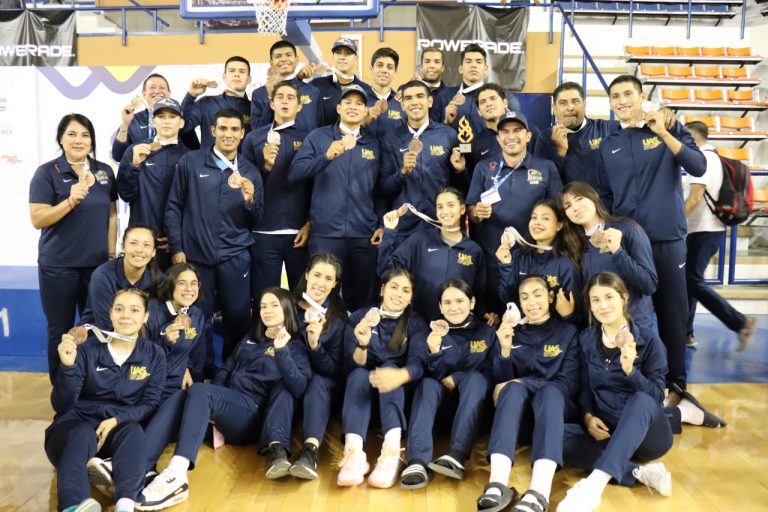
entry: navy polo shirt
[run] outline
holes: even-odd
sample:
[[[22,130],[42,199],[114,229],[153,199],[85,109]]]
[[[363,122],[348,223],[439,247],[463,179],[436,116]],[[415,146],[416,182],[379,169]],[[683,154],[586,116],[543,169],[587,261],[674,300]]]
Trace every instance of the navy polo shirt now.
[[[96,178],[95,184],[91,187],[87,196],[71,211],[55,224],[42,229],[39,241],[38,265],[42,266],[75,268],[80,267],[95,267],[106,261],[108,256],[108,234],[110,210],[117,197],[114,173],[107,164],[89,158],[91,170]],[[78,183],[78,176],[67,162],[66,157],[63,155],[58,158],[42,165],[37,169],[30,183],[29,202],[55,206],[69,197],[71,187]]]

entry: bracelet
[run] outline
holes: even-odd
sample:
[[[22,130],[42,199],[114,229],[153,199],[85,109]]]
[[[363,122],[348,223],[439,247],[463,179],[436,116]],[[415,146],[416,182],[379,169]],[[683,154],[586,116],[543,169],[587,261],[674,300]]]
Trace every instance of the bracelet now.
[[[368,345],[362,345],[358,343],[356,346],[358,350],[366,351],[368,349]]]

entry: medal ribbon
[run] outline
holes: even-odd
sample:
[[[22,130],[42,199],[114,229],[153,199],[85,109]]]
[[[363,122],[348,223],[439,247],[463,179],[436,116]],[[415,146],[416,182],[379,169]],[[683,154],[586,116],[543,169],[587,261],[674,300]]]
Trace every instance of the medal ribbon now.
[[[326,315],[328,309],[323,307],[319,303],[312,299],[306,292],[302,292],[302,298],[316,311],[322,315]]]
[[[413,136],[413,140],[414,139],[418,140],[429,124],[429,119],[428,116],[424,123],[420,126],[418,130],[414,130],[410,125],[407,125],[409,130]]]
[[[437,220],[432,218],[425,214],[417,210],[411,203],[405,203],[402,205],[407,207],[409,211],[422,220],[435,227],[439,229],[443,229],[448,232],[457,232],[461,230],[460,226],[453,227],[449,228],[447,227],[443,227],[441,223]]]
[[[102,330],[95,326],[87,323],[82,325],[85,329],[93,332],[93,333],[101,343],[108,343],[110,339],[114,339],[124,341],[135,341],[139,336],[133,337],[125,336],[112,331]]]
[[[510,233],[513,237],[516,242],[521,243],[530,247],[542,250],[552,250],[552,246],[533,244],[529,242],[514,228],[514,227],[510,226],[504,229],[504,233]]]

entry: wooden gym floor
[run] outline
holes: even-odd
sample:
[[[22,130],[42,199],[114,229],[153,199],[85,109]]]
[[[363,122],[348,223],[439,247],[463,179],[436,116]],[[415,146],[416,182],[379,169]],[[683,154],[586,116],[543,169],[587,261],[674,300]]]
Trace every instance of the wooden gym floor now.
[[[664,498],[640,485],[631,489],[610,485],[603,496],[602,511],[652,510],[661,512],[737,510],[744,512],[768,510],[768,384],[699,384],[691,386],[693,393],[729,421],[729,427],[722,429],[687,427],[682,435],[676,436],[674,448],[662,459],[673,474],[673,497]],[[488,478],[489,468],[484,458],[487,438],[479,440],[472,455],[465,481],[455,482],[439,476],[425,489],[417,491],[371,489],[364,484],[357,488],[336,487],[336,473],[331,467],[341,452],[338,423],[334,422],[321,450],[320,479],[310,482],[301,482],[290,477],[277,482],[264,479],[265,459],[255,454],[255,448],[226,446],[216,451],[206,444],[201,448],[197,469],[190,473],[190,501],[169,511],[267,511],[271,512],[300,511],[357,511],[438,512],[475,510],[475,500]],[[53,415],[49,400],[50,385],[45,374],[4,372],[0,374],[0,438],[3,442],[0,451],[0,511],[55,511],[55,476],[43,450],[43,433]],[[530,449],[521,448],[509,482],[520,491],[525,490],[530,478]],[[552,497],[553,505],[562,499],[568,487],[583,475],[578,470],[567,470],[556,474]],[[374,463],[380,447],[380,437],[371,434],[367,448],[369,462]],[[170,453],[169,448],[160,461],[163,468]],[[94,490],[94,496],[107,506],[107,501]],[[445,446],[438,442],[437,453]]]

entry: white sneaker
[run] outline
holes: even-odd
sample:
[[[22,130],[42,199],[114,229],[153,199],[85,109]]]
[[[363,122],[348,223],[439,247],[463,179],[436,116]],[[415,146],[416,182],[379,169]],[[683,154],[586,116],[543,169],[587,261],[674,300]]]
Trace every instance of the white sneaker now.
[[[142,511],[149,511],[160,510],[185,501],[189,499],[189,489],[187,473],[177,474],[167,467],[142,491],[140,499],[143,499],[143,504],[136,504],[136,509]]]
[[[633,470],[633,476],[640,482],[648,487],[657,491],[663,496],[668,497],[672,495],[672,478],[670,473],[662,462],[649,464],[640,466]]]
[[[559,504],[557,508],[557,512],[590,512],[598,508],[601,502],[601,495],[584,479],[580,479],[572,488],[568,490],[566,496]]]
[[[355,486],[361,484],[370,468],[365,452],[361,450],[351,449],[346,449],[342,459],[339,464],[340,470],[337,480],[337,485],[342,486]]]
[[[400,449],[397,447],[383,447],[381,454],[377,461],[375,466],[368,478],[368,484],[373,487],[382,488],[390,488],[396,483],[398,476],[400,465]]]
[[[112,459],[102,459],[97,457],[93,457],[87,462],[88,476],[91,485],[109,498],[114,498],[115,494],[115,489],[112,472]]]

